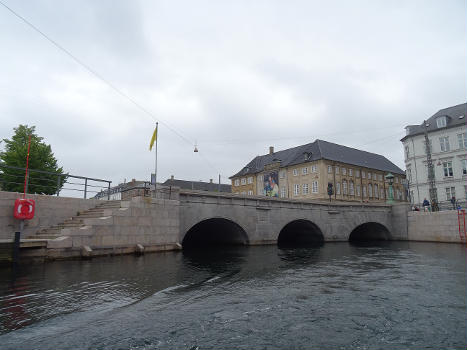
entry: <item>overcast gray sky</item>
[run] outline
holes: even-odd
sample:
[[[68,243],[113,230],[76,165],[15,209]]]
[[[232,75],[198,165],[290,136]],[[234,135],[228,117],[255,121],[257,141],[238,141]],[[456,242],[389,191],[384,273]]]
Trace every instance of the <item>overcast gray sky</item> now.
[[[150,112],[156,119],[143,112],[71,59],[6,9],[0,5],[0,138],[9,138],[18,124],[35,125],[38,133],[50,144],[60,163],[68,173],[112,180],[116,183],[133,178],[147,180],[154,168],[154,152],[149,152],[148,146],[156,120],[160,121],[159,140],[159,181],[174,174],[177,178],[206,181],[221,174],[223,183],[255,156],[266,153],[269,145],[278,150],[321,139],[382,154],[404,169],[401,139],[406,125],[419,123],[442,108],[466,102],[466,22],[466,2],[462,0],[411,1],[407,0],[297,1],[180,1],[52,0],[24,1],[0,0],[24,17],[91,68]],[[196,142],[200,152],[192,152]]]

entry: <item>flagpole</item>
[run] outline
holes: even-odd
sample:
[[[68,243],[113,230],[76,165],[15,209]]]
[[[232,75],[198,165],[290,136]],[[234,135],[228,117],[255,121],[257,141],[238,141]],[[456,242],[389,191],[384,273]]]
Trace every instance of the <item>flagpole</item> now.
[[[157,198],[157,162],[158,144],[158,122],[156,122],[156,139],[155,156],[155,198]]]

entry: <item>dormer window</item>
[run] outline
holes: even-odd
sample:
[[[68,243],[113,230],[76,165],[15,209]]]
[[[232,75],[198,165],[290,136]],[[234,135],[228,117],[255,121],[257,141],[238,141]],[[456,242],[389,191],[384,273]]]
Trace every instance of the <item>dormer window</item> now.
[[[446,116],[441,116],[436,119],[437,127],[439,128],[446,127],[447,123]]]

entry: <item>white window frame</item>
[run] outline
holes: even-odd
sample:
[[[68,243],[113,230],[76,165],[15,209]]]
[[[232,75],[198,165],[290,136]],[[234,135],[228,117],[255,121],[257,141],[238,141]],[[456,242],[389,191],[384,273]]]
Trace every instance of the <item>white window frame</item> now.
[[[356,195],[360,197],[361,193],[361,186],[358,184],[357,183],[356,190]]]
[[[279,173],[279,178],[283,179],[283,177],[284,179],[286,174],[285,170],[281,170]]]
[[[318,181],[313,181],[312,184],[312,193],[317,194],[318,192]]]
[[[383,176],[384,175],[380,174],[378,176],[378,181],[383,181]]]
[[[285,187],[281,187],[280,194],[281,198],[285,198],[286,196],[286,189]]]
[[[332,174],[332,165],[328,165],[328,174]]]
[[[375,173],[373,173],[373,180],[376,181],[377,179],[377,174]]]
[[[239,179],[235,179],[234,182],[234,186],[239,186],[240,184],[240,180]]]
[[[309,194],[309,187],[308,183],[304,183],[306,184],[302,184],[302,194],[305,195]]]
[[[440,145],[441,152],[446,152],[450,151],[449,136],[442,136],[444,137],[439,137]]]
[[[398,177],[394,177],[394,181],[397,185],[399,182],[399,178]]]
[[[349,183],[349,193],[352,197],[353,196],[355,195],[354,186],[354,182],[351,180]]]
[[[246,183],[246,178],[241,178],[241,182],[240,180],[241,185],[245,185]]]
[[[368,198],[372,198],[373,196],[373,188],[371,183],[369,183],[368,186]]]
[[[339,166],[335,166],[335,174],[339,174]]]
[[[307,175],[308,173],[308,167],[303,167],[302,170],[302,175]]]
[[[293,176],[298,176],[298,169],[296,168],[294,169],[293,170]]]
[[[367,196],[367,188],[364,184],[362,187],[362,189],[363,197],[366,198]]]
[[[341,194],[341,186],[340,182],[337,182],[336,185],[336,194],[339,195]]]
[[[460,133],[462,134],[457,134],[458,140],[459,149],[467,149],[467,133]]]
[[[357,169],[355,175],[355,177],[359,178],[360,176],[360,170]]]
[[[350,168],[349,171],[349,176],[352,177],[353,175],[353,169]]]
[[[316,173],[317,171],[317,166],[316,165],[312,165],[311,167],[311,171],[312,173]]]
[[[247,179],[247,183],[250,184],[254,183],[253,182],[253,177],[248,177]]]
[[[455,187],[453,186],[449,186],[451,187],[445,187],[446,196],[446,200],[448,201],[451,200],[452,197],[455,197]]]
[[[342,175],[346,175],[347,174],[347,170],[344,166],[342,169]]]
[[[298,196],[300,193],[300,186],[301,185],[297,184],[292,185],[294,186],[294,196]]]
[[[362,179],[365,179],[366,177],[365,171],[362,171],[361,173]]]
[[[461,162],[462,175],[467,175],[467,159],[462,159]]]
[[[371,181],[371,172],[368,172],[367,175],[367,179],[370,179]]]
[[[344,180],[342,182],[342,189],[343,195],[347,195],[347,182],[348,181]]]
[[[447,123],[447,119],[446,116],[441,116],[437,118],[436,121],[437,128],[439,128],[446,127]]]
[[[443,173],[444,177],[451,177],[453,176],[453,172],[452,161],[443,161],[442,165],[443,167]]]
[[[379,198],[379,189],[377,184],[374,184],[374,196],[375,198]]]
[[[253,195],[253,191],[251,190],[249,190],[248,193],[248,195]]]

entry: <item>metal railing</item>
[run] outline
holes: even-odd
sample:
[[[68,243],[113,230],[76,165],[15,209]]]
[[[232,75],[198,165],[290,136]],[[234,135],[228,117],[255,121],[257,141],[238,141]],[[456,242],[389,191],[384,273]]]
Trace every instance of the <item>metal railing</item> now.
[[[107,180],[54,172],[32,169],[28,169],[28,175],[26,183],[26,193],[54,195],[58,196],[63,192],[72,197],[76,197],[79,193],[79,197],[88,198],[90,195],[102,192],[103,189],[109,190],[111,186],[111,181]],[[23,188],[26,168],[10,166],[0,162],[0,190],[5,191],[23,192],[17,190]]]

